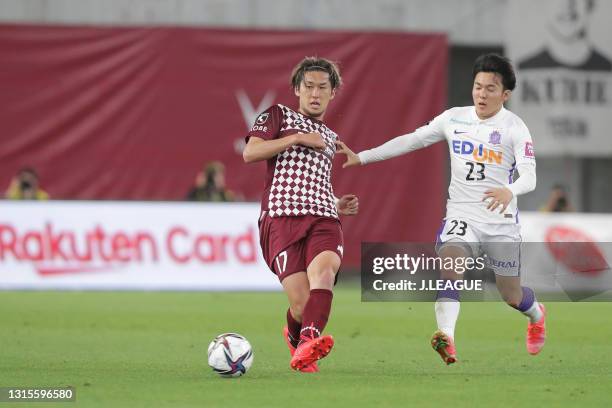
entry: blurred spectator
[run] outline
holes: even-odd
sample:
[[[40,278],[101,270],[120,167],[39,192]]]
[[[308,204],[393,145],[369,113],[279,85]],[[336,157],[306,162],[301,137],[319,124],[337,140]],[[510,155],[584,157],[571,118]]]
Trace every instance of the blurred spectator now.
[[[189,192],[186,198],[191,201],[225,202],[235,201],[236,197],[234,193],[226,188],[225,179],[225,167],[220,161],[208,162],[202,171],[197,174],[194,187]]]
[[[49,199],[48,193],[41,188],[39,184],[39,176],[33,168],[25,167],[20,170],[12,179],[8,189],[5,194],[5,198],[16,200],[45,200]]]
[[[567,195],[566,189],[562,185],[558,184],[553,186],[546,204],[542,208],[541,206],[541,211],[550,212],[571,212],[575,211],[574,207],[571,204]]]

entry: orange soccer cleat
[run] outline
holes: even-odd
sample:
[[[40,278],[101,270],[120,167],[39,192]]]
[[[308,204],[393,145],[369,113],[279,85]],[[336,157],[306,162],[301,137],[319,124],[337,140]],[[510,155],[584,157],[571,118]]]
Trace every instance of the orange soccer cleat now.
[[[546,314],[546,310],[543,304],[539,304],[542,314],[542,318],[538,322],[534,323],[529,322],[527,330],[526,343],[527,350],[531,355],[535,355],[539,353],[543,347],[546,339],[546,329],[545,324]]]
[[[432,348],[439,354],[444,362],[448,365],[455,363],[457,361],[456,352],[455,346],[452,338],[441,331],[437,330],[433,335],[431,341]]]
[[[295,353],[296,349],[292,344],[289,338],[289,331],[287,326],[286,325],[283,329],[283,336],[289,349],[291,357],[293,357]],[[308,373],[313,372],[319,372],[318,366],[316,362],[316,361],[308,366],[305,366],[299,371],[302,372]]]
[[[290,365],[292,369],[303,372],[312,372],[310,367],[319,360],[327,356],[331,350],[334,344],[332,336],[327,335],[325,336],[311,338],[304,341],[295,349]]]

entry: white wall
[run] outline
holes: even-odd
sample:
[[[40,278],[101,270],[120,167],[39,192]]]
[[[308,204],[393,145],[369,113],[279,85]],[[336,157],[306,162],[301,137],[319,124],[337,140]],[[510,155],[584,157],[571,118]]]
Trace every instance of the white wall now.
[[[447,33],[453,44],[487,45],[504,43],[501,21],[505,10],[506,0],[315,0],[308,1],[300,0],[0,0],[0,21],[9,22],[59,23],[80,24],[152,24],[278,28],[316,28],[321,29],[438,31]]]

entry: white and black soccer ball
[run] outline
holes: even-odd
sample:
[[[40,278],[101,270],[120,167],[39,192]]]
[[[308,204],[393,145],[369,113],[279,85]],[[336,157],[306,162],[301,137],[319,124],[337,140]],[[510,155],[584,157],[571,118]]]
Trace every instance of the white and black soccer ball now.
[[[238,377],[244,375],[249,369],[253,362],[253,353],[251,345],[245,337],[236,333],[225,333],[216,337],[210,344],[208,348],[208,365],[218,374],[225,377]]]

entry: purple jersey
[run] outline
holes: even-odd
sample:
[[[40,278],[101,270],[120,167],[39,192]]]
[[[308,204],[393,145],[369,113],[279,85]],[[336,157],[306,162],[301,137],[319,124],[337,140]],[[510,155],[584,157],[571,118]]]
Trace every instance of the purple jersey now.
[[[253,136],[268,140],[281,138],[291,134],[316,132],[321,134],[327,146],[323,152],[299,145],[293,146],[267,160],[267,171],[264,194],[262,200],[262,211],[266,211],[270,217],[311,215],[338,218],[331,181],[332,162],[336,149],[335,142],[338,138],[337,134],[320,121],[302,114],[278,103],[268,109],[257,118],[252,129],[248,134],[246,140]]]

